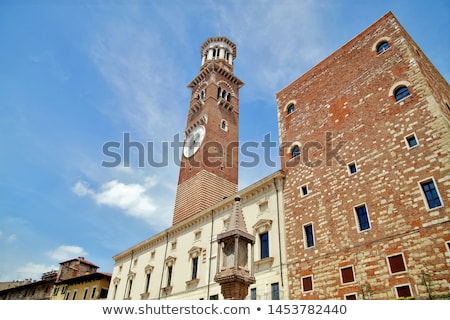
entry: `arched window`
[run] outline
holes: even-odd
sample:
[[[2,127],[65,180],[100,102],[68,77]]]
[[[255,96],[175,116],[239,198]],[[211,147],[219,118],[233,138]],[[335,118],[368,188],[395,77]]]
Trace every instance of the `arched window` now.
[[[292,149],[291,154],[292,158],[294,158],[300,156],[300,147],[297,145],[295,145]]]
[[[290,113],[294,112],[295,108],[295,106],[293,103],[289,105],[287,109],[287,114],[292,114]]]
[[[394,94],[396,101],[399,101],[410,95],[410,93],[407,87],[405,86],[401,86],[396,89],[395,88]]]
[[[385,51],[390,48],[390,46],[388,42],[386,41],[382,41],[377,47],[377,53],[380,54],[384,52]]]
[[[221,123],[221,129],[225,131],[228,131],[228,125],[226,121],[227,120],[222,120]]]

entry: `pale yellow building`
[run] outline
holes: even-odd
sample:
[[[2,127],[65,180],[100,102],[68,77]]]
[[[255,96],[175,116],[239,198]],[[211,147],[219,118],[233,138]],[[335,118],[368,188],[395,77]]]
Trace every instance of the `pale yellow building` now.
[[[235,198],[239,196],[247,231],[255,237],[253,272],[257,282],[250,286],[247,299],[287,299],[287,279],[284,249],[285,245],[283,201],[284,172],[277,171],[235,194],[217,203],[126,250],[113,257],[115,263],[107,299],[178,299],[182,300],[209,299],[223,299],[220,287],[214,280],[217,269],[217,235],[226,229],[235,202]]]
[[[89,300],[106,299],[108,292],[111,276],[112,275],[108,273],[97,272],[64,280],[55,284],[51,300]]]

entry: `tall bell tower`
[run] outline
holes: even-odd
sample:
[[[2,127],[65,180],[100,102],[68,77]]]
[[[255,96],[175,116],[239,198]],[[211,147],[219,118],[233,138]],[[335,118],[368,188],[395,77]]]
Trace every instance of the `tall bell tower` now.
[[[208,38],[200,47],[201,61],[200,73],[187,85],[192,90],[185,132],[185,137],[180,168],[173,219],[173,225],[237,192],[238,186],[238,153],[239,90],[244,83],[233,74],[233,62],[236,57],[236,45],[224,36]]]

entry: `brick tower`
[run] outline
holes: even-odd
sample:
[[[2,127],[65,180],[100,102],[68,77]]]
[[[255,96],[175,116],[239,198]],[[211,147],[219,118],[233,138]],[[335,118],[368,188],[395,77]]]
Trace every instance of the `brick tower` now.
[[[284,191],[286,226],[288,276],[290,284],[290,299],[388,299],[412,297],[425,298],[449,295],[450,267],[450,86],[390,12],[277,94],[280,142],[283,148],[282,168],[286,173],[286,182]]]
[[[238,130],[239,108],[239,90],[244,84],[233,73],[233,62],[236,57],[236,45],[225,37],[213,37],[208,39],[201,45],[200,52],[202,61],[199,74],[187,85],[192,91],[185,132],[185,139],[180,168],[173,219],[173,225],[193,215],[227,197],[237,192],[238,182]]]

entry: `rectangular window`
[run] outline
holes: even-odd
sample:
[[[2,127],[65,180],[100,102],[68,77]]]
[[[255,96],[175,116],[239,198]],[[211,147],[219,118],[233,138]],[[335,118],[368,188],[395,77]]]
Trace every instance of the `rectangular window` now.
[[[219,300],[219,295],[217,294],[215,295],[211,295],[209,298],[209,300]]]
[[[269,256],[269,243],[268,232],[266,232],[259,235],[260,241],[260,253],[261,259],[268,258]]]
[[[100,291],[100,299],[106,299],[108,294],[108,288],[102,288]]]
[[[113,300],[115,300],[118,286],[117,284],[115,285],[114,285]]]
[[[406,267],[404,261],[403,256],[402,254],[398,254],[396,255],[390,256],[388,257],[389,267],[392,274],[400,272],[406,271]]]
[[[83,298],[81,299],[86,300],[89,288],[86,288],[84,289]]]
[[[356,173],[357,171],[357,167],[355,162],[352,162],[348,164],[348,173],[351,175]]]
[[[146,274],[145,292],[149,292],[150,282],[151,276],[151,272],[150,272]]]
[[[93,287],[91,295],[91,299],[95,299],[96,293],[96,287]]]
[[[197,279],[198,263],[198,257],[196,257],[192,259],[192,278],[191,278],[192,280]]]
[[[343,284],[347,283],[351,283],[355,281],[354,276],[353,268],[352,266],[348,266],[340,269],[341,273],[341,277],[342,281]]]
[[[72,300],[76,300],[77,292],[77,290],[74,290]]]
[[[344,296],[345,300],[357,300],[357,295],[354,293],[350,294],[347,294]]]
[[[58,294],[59,288],[60,287],[55,287],[53,293],[54,297],[55,296]]]
[[[128,297],[132,296],[131,295],[131,292],[133,283],[133,279],[129,279],[128,289],[127,296]]]
[[[313,225],[311,224],[307,224],[309,225],[304,225],[304,234],[305,244],[307,248],[313,247],[314,245],[314,240]]]
[[[70,291],[67,291],[65,296],[65,300],[69,300]]]
[[[301,197],[307,196],[309,192],[308,187],[307,185],[303,185],[303,187],[302,185],[300,189],[301,191]]]
[[[271,299],[274,300],[278,300],[280,299],[279,292],[279,283],[272,283],[271,286]]]
[[[442,206],[441,199],[440,199],[438,191],[435,185],[433,180],[431,179],[420,183],[423,194],[426,200],[427,205],[429,209],[437,208]]]
[[[418,141],[416,135],[414,134],[412,134],[405,137],[405,141],[408,149],[410,149],[416,147],[418,145]]]
[[[312,276],[307,276],[302,278],[302,288],[303,292],[308,292],[313,290],[313,281]]]
[[[370,229],[370,225],[369,218],[367,210],[366,205],[360,205],[362,206],[355,207],[355,211],[358,222],[359,231],[364,231]]]
[[[404,285],[395,287],[397,295],[397,297],[402,298],[412,297],[411,289],[409,285],[408,283],[408,285]]]
[[[250,296],[251,300],[257,300],[256,289],[257,288],[252,288],[250,291],[251,295]]]
[[[171,286],[171,282],[172,278],[173,267],[172,266],[168,266],[167,269],[167,285],[165,286],[169,287]]]

